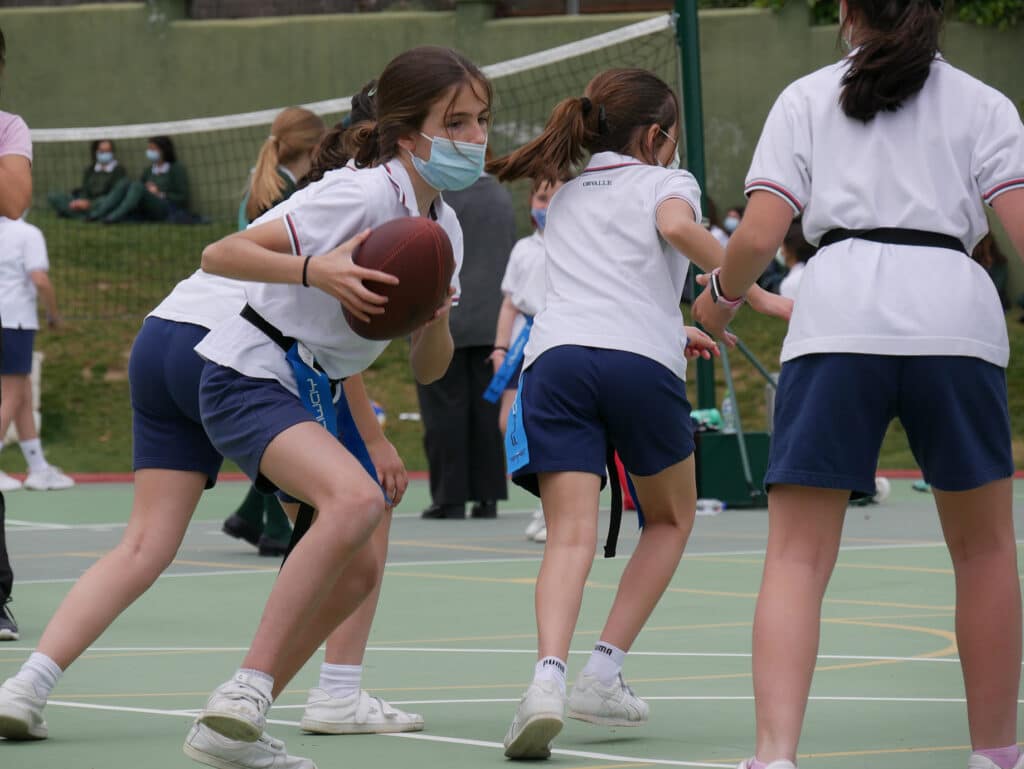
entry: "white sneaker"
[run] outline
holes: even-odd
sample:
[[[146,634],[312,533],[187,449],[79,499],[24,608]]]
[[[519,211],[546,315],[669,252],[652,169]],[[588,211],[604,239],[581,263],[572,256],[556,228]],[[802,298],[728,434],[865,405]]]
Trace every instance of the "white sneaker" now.
[[[607,726],[638,726],[646,723],[649,715],[649,706],[644,700],[640,699],[624,681],[620,673],[610,685],[605,683],[595,676],[581,672],[568,699],[568,716],[575,719]]]
[[[0,492],[7,492],[22,489],[22,482],[4,472],[0,471]]]
[[[977,753],[972,753],[969,760],[968,769],[999,769],[997,765],[988,758]],[[1021,753],[1013,769],[1024,769],[1024,753]]]
[[[532,541],[539,543],[546,543],[547,539],[547,529],[546,525],[540,528],[532,537]]]
[[[797,769],[795,764],[787,760],[778,760],[766,765],[766,769]],[[753,763],[754,759],[752,758],[741,762],[736,769],[748,769]]]
[[[59,468],[49,464],[46,469],[28,473],[23,485],[24,489],[37,490],[59,490],[71,488],[75,485],[74,480],[63,473]]]
[[[238,671],[233,678],[216,688],[209,698],[204,709],[199,713],[198,722],[230,740],[254,743],[263,735],[266,721],[266,714],[270,707],[271,701],[261,690],[251,683],[256,678],[252,674]]]
[[[284,742],[264,733],[254,742],[242,742],[225,738],[197,722],[192,727],[183,745],[183,753],[194,761],[219,769],[318,769],[311,759],[287,755]]]
[[[533,514],[531,519],[525,530],[525,535],[528,540],[536,541],[535,538],[538,532],[546,527],[543,511],[540,507]]]
[[[308,732],[323,734],[346,734],[393,733],[419,731],[424,729],[424,720],[421,715],[400,710],[381,699],[361,690],[345,698],[333,698],[325,689],[313,688],[309,693],[305,709],[299,727]]]
[[[505,756],[512,759],[547,759],[550,755],[550,743],[559,733],[564,726],[565,697],[558,683],[552,680],[533,682],[525,692],[519,704],[513,721],[504,739]]]
[[[48,728],[42,713],[47,701],[39,697],[31,684],[10,677],[0,687],[0,736],[10,740],[40,740],[48,738]]]

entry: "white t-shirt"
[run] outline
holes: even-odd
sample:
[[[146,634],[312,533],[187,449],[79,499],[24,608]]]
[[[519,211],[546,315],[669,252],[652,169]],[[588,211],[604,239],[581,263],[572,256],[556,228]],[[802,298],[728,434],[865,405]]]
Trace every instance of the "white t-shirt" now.
[[[328,172],[321,180],[302,189],[255,220],[254,225],[283,218],[296,256],[323,255],[363,230],[400,217],[417,216],[416,200],[409,176],[400,162],[393,160],[385,165],[366,169],[344,168]],[[383,351],[389,342],[366,340],[355,334],[347,324],[339,301],[315,288],[292,284],[246,283],[247,303],[285,335],[297,339],[309,349],[331,379],[340,379],[363,372]],[[277,380],[293,393],[297,393],[293,373],[280,348],[257,328],[239,315],[216,326],[196,348],[203,357],[248,376]],[[439,198],[434,207],[438,224],[446,231],[451,242],[456,265],[451,284],[459,294],[458,277],[463,258],[463,237],[458,221],[452,209]]]
[[[656,211],[664,201],[677,197],[692,207],[696,221],[701,221],[700,189],[690,173],[649,165],[629,156],[605,151],[594,155],[581,175],[564,185],[551,200],[545,232],[547,291],[545,308],[537,315],[526,351],[526,367],[548,349],[568,344],[634,352],[657,361],[684,379],[686,366],[684,351],[686,340],[679,305],[690,260],[662,239],[656,225]]]
[[[172,291],[149,315],[168,320],[198,325],[210,329],[240,313],[246,302],[246,283],[205,272],[200,268],[187,278],[179,282]]]
[[[38,228],[20,219],[16,220],[0,217],[0,316],[3,328],[38,330],[37,290],[29,274],[36,271],[48,271],[49,263],[44,236]]]
[[[806,264],[802,262],[797,262],[789,269],[788,273],[784,276],[779,285],[779,292],[781,296],[795,300],[797,296],[799,287]]]
[[[804,236],[815,245],[828,230],[898,227],[943,233],[959,239],[969,253],[988,230],[983,205],[1007,190],[1024,187],[1024,126],[1014,105],[1003,95],[937,57],[924,87],[895,112],[881,112],[866,124],[845,116],[838,102],[846,59],[797,80],[783,91],[769,114],[747,178],[746,193],[764,189],[784,198],[803,219]],[[1005,321],[995,287],[983,268],[962,253],[950,249],[894,245],[851,239],[821,249],[807,266],[782,353],[782,361],[813,353],[834,352],[898,355],[955,355],[977,357],[1002,367],[1007,365],[1009,353]]]
[[[525,316],[536,316],[544,306],[546,293],[545,256],[545,244],[541,231],[536,231],[529,236],[521,239],[513,246],[501,285],[502,292],[509,297],[514,307],[519,311],[513,323],[511,341],[515,340],[525,324]]]

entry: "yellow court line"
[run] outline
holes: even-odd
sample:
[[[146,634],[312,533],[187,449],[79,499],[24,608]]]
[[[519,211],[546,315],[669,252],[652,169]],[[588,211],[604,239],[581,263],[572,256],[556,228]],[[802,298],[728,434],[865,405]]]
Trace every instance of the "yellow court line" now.
[[[233,570],[244,570],[248,573],[254,571],[277,572],[280,567],[253,567],[246,564],[238,563],[230,563],[211,561],[204,561],[184,559],[174,559],[171,565],[180,565],[222,568]]]
[[[875,564],[859,564],[838,562],[834,569],[854,569],[887,571],[910,572],[951,575],[955,572],[950,568],[942,568],[907,566]],[[708,557],[700,559],[705,562],[759,566],[763,565],[763,559],[749,559],[721,557]]]
[[[532,577],[510,577],[504,578],[473,576],[454,575],[413,572],[387,572],[386,577],[410,577],[418,579],[428,579],[488,583],[498,583],[530,585],[534,585],[536,580]]]
[[[866,750],[820,753],[811,753],[801,754],[797,757],[801,759],[833,758],[865,756],[874,755],[909,754],[935,752],[968,751],[973,748],[969,745],[917,747]]]
[[[24,555],[19,555],[17,560],[31,560],[53,558],[73,557],[90,558],[98,558],[110,551],[63,551],[59,552],[40,553]]]

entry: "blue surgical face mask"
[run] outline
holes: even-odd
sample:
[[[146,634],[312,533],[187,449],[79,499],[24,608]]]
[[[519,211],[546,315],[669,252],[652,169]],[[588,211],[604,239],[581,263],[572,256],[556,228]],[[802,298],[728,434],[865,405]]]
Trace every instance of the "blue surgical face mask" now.
[[[145,154],[148,160],[153,163],[160,161],[161,157],[159,150],[153,149],[147,149]]]
[[[95,156],[98,163],[104,165],[108,164],[112,162],[114,158],[113,152],[107,151],[97,151]]]
[[[739,217],[733,216],[727,216],[723,222],[723,226],[726,231],[731,234],[737,229],[739,222]]]
[[[547,208],[531,208],[531,216],[538,229],[542,231],[545,229],[546,223]]]
[[[456,191],[466,189],[479,179],[483,173],[487,143],[480,144],[456,141],[441,137],[432,137],[420,134],[431,141],[431,150],[429,159],[425,161],[414,154],[410,153],[414,167],[426,183],[438,190],[449,190]]]

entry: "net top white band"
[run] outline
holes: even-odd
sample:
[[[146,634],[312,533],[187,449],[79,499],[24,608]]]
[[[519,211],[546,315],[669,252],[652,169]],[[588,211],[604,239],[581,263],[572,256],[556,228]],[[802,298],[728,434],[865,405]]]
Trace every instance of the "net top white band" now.
[[[222,116],[130,125],[37,129],[31,131],[32,141],[36,143],[141,138],[163,135],[173,135],[243,128],[271,124],[283,107]],[[481,69],[490,79],[510,76],[541,66],[547,66],[598,49],[622,43],[671,28],[675,23],[674,14],[664,14],[650,19],[564,45],[486,66]],[[351,110],[351,96],[298,105],[320,115],[346,113]]]

